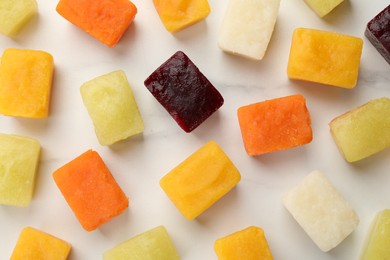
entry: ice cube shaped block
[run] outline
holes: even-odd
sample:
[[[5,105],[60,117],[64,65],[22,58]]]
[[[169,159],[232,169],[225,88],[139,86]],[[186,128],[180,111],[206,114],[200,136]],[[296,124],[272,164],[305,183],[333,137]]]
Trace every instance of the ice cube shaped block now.
[[[31,19],[33,17],[37,14],[37,2],[34,0],[0,0],[0,33],[9,36],[13,36],[19,32]]]
[[[60,0],[56,8],[56,11],[67,20],[109,47],[114,47],[118,42],[136,16],[137,10],[136,6],[130,0],[106,0],[102,1],[90,0]]]
[[[390,146],[390,99],[383,97],[370,101],[367,103],[341,115],[332,120],[329,124],[332,136],[336,144],[346,160],[349,162],[354,162],[368,157]]]
[[[336,189],[331,182],[327,179],[325,175],[318,171],[314,171],[308,175],[294,188],[285,194],[283,201],[284,205],[298,223],[321,250],[325,252],[331,250],[342,242],[348,235],[352,233],[359,223],[359,219],[354,210],[340,193]]]
[[[168,31],[173,33],[181,30],[194,24],[199,22],[207,17],[210,12],[210,8],[208,0],[182,0],[178,1],[174,0],[153,0],[154,5],[159,16],[163,24]]]
[[[253,226],[248,227],[248,228],[241,230],[222,238],[220,238],[215,241],[214,248],[218,258],[218,260],[239,260],[243,259],[248,260],[253,260],[257,259],[266,260],[274,260],[272,255],[265,236],[263,229]]]
[[[32,118],[44,118],[48,117],[54,67],[53,57],[49,53],[36,50],[25,50],[10,48],[4,51],[0,61],[0,113],[5,115],[12,116]]]
[[[186,219],[191,220],[197,217],[232,189],[240,180],[240,173],[231,161],[215,141],[210,141],[204,145],[172,170],[160,180],[160,186]]]
[[[264,56],[271,38],[279,11],[280,0],[230,0],[222,25],[219,35],[218,42],[218,46],[224,51],[256,60],[261,60]]]
[[[155,260],[159,259],[166,260],[179,260],[180,258],[173,244],[165,227],[163,226],[159,226],[138,235],[105,252],[103,255],[103,260],[116,260],[120,259],[143,260]]]
[[[306,4],[319,16],[322,17],[328,14],[329,13],[340,4],[345,0],[305,0]]]
[[[390,209],[386,209],[378,213],[373,221],[369,235],[361,255],[360,260],[369,260],[390,259]]]
[[[362,39],[355,37],[332,32],[303,28],[299,28],[294,31],[292,39],[287,72],[289,78],[293,79],[302,80],[351,89],[355,87],[357,82],[363,43]]]
[[[71,245],[65,241],[49,234],[31,227],[27,227],[22,230],[10,259],[11,260],[34,259],[47,260],[53,259],[60,260],[66,260],[69,254],[71,249]]]
[[[102,159],[96,151],[89,150],[70,162],[60,168],[53,173],[53,177],[59,189],[72,210],[85,230],[91,231],[97,228],[101,225],[109,221],[114,217],[122,213],[128,206],[128,199],[117,183]]]
[[[178,51],[150,75],[144,82],[146,87],[159,102],[169,113],[181,128],[187,132],[191,132],[223,105],[224,99],[218,91],[187,56],[183,52]]]
[[[248,155],[258,155],[266,153],[290,148],[309,143],[312,139],[312,135],[310,115],[307,109],[304,97],[300,95],[294,95],[283,97],[256,103],[238,108],[238,118],[244,145]]]
[[[93,122],[98,140],[101,145],[110,145],[119,141],[140,133],[144,131],[144,124],[133,94],[124,72],[122,71],[115,71],[108,74],[98,77],[83,84],[80,89],[82,98],[85,105]]]
[[[390,5],[389,5],[377,15],[370,21],[368,23],[365,31],[365,35],[384,58],[390,65]]]
[[[40,150],[40,143],[36,140],[31,138],[14,135],[0,134],[0,204],[19,206],[28,206],[33,196],[35,182],[39,160]]]

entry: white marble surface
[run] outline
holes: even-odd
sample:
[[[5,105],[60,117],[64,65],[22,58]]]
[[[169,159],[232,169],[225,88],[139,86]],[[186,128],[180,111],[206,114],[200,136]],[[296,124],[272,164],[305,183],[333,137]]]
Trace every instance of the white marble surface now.
[[[0,206],[0,259],[6,259],[10,256],[22,227],[32,226],[64,239],[73,245],[70,259],[99,259],[104,251],[137,234],[159,225],[165,225],[181,257],[186,260],[217,259],[212,246],[216,239],[252,225],[263,228],[275,259],[301,260],[306,259],[357,259],[375,212],[390,207],[389,185],[390,181],[390,149],[354,164],[347,163],[341,156],[330,135],[328,124],[333,118],[372,99],[390,95],[390,67],[364,36],[365,24],[389,3],[385,0],[375,1],[347,0],[324,19],[319,18],[302,0],[282,0],[274,33],[264,60],[257,62],[226,54],[217,48],[217,35],[228,1],[210,0],[212,11],[206,20],[174,35],[165,30],[157,15],[151,0],[133,0],[139,10],[135,21],[115,48],[110,49],[69,23],[55,12],[56,1],[38,0],[39,14],[14,40],[0,35],[0,52],[9,47],[46,50],[55,58],[55,76],[49,118],[44,120],[24,119],[0,116],[0,132],[29,136],[39,139],[43,148],[36,184],[36,190],[31,206],[24,208]],[[184,219],[159,187],[159,179],[208,140],[216,140],[241,171],[242,179],[238,186],[193,222]],[[286,70],[292,32],[296,27],[303,27],[330,30],[364,38],[358,86],[350,90],[288,80]],[[83,230],[63,198],[51,177],[52,172],[88,149],[98,151],[129,198],[130,209],[92,233]],[[323,171],[356,210],[360,218],[360,225],[344,242],[328,253],[321,252],[282,206],[281,196],[310,172],[317,169]],[[177,50],[184,51],[225,97],[225,103],[220,110],[189,135],[182,131],[142,84],[149,74]],[[235,112],[239,106],[295,93],[305,95],[311,116],[314,139],[309,145],[256,157],[246,156]],[[79,88],[83,82],[117,69],[123,69],[127,74],[145,123],[145,133],[109,147],[99,145],[90,119],[79,95]]]

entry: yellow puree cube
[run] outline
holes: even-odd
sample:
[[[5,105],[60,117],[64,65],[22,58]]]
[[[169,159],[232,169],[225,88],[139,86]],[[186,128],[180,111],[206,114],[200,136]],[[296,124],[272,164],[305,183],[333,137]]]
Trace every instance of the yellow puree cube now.
[[[356,37],[344,35],[338,33],[309,29],[303,28],[299,28],[294,31],[293,35],[288,64],[288,77],[292,79],[297,79],[346,88],[351,88],[355,87],[357,82],[363,43],[362,39]]]
[[[316,12],[318,16],[322,17],[328,14],[329,13],[336,7],[344,1],[345,0],[305,0],[306,4],[314,11]]]
[[[58,238],[46,233],[31,227],[27,227],[22,230],[20,235],[10,259],[11,260],[25,260],[29,259],[50,260],[66,260],[71,249],[71,245],[68,243]]]
[[[12,36],[19,32],[25,24],[27,24],[30,20],[37,12],[37,4],[35,0],[0,0],[0,33],[8,36]]]
[[[53,57],[48,53],[42,51],[32,50],[23,50],[10,48],[5,50],[0,62],[0,113],[5,115],[12,116],[32,118],[44,118],[48,117],[51,90],[54,66]]]
[[[273,258],[271,252],[264,234],[264,231],[258,227],[252,226],[242,230],[234,233],[222,238],[215,240],[214,248],[219,260],[260,260],[272,260]]]
[[[175,205],[188,220],[192,220],[202,213],[233,188],[240,180],[240,173],[216,142],[210,141],[194,153],[166,175],[159,181],[162,188]]]

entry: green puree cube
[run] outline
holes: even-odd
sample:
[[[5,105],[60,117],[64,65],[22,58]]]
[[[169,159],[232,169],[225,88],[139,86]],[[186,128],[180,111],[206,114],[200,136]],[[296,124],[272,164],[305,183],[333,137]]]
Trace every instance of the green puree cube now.
[[[12,36],[19,32],[22,28],[37,12],[37,4],[35,0],[0,0],[0,33],[8,36]]]
[[[328,14],[329,13],[340,4],[345,0],[305,0],[306,4],[320,17],[322,17]]]
[[[176,251],[172,242],[164,226],[159,226],[138,235],[107,251],[103,255],[103,260],[117,260],[121,259],[142,260],[179,260],[180,258]]]
[[[40,149],[40,143],[36,140],[30,138],[13,135],[4,134],[0,134],[0,204],[19,206],[28,206],[32,198],[34,189],[35,178],[39,159]]]
[[[81,94],[83,101],[94,124],[96,134],[100,144],[106,146],[140,133],[144,131],[144,124],[136,102],[126,76],[124,72],[120,70],[98,77],[83,84],[80,89]]]

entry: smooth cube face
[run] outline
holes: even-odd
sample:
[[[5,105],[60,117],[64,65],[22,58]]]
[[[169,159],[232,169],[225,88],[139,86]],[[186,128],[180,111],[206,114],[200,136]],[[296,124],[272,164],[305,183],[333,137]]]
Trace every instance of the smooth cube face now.
[[[10,259],[11,260],[37,259],[44,260],[50,260],[54,259],[59,260],[66,260],[69,254],[71,249],[71,245],[63,240],[41,231],[31,227],[25,227],[22,231],[19,237],[16,245]]]
[[[126,138],[143,132],[144,126],[142,118],[133,94],[124,72],[122,71],[115,71],[99,77],[85,83],[81,86],[80,90],[83,101],[94,124],[96,134],[101,145],[110,145]]]
[[[390,99],[384,97],[384,98],[375,99],[344,114],[337,117],[329,123],[331,134],[336,144],[346,160],[349,162],[354,162],[368,157],[390,146]]]
[[[329,13],[336,7],[344,1],[345,0],[305,0],[306,4],[319,16],[322,17],[328,14]]]
[[[171,240],[167,231],[164,226],[159,226],[136,236],[111,249],[107,251],[103,254],[103,259],[106,260],[128,259],[137,260],[154,260],[158,259],[165,260],[179,260],[180,258]]]
[[[258,259],[267,260],[272,260],[273,258],[271,252],[264,234],[264,231],[258,227],[252,226],[234,233],[222,238],[216,240],[214,246],[215,251],[218,257],[218,260],[238,260],[242,259],[249,260],[254,260]]]
[[[0,134],[0,204],[19,206],[28,206],[33,196],[35,182],[39,160],[40,150],[40,143],[36,140],[31,138],[13,135],[4,134]]]
[[[390,4],[370,21],[368,23],[365,31],[365,35],[384,58],[390,65],[390,36],[389,38],[390,30]]]
[[[101,225],[109,221],[114,217],[122,213],[128,206],[128,199],[117,183],[102,159],[96,151],[89,150],[70,162],[60,168],[53,173],[53,177],[62,194],[85,230],[91,231],[97,228]]]
[[[179,31],[200,21],[206,18],[210,12],[210,8],[208,0],[182,0],[178,1],[174,0],[153,0],[154,5],[158,14],[159,14],[161,20],[166,29],[170,32],[175,32]]]
[[[284,205],[298,223],[321,250],[325,252],[331,250],[343,241],[358,225],[359,219],[354,210],[340,193],[336,189],[331,182],[327,179],[325,175],[318,171],[314,171],[307,176],[294,188],[285,194],[283,201]]]
[[[218,44],[221,49],[227,52],[256,60],[261,60],[264,56],[273,32],[279,10],[280,0],[244,0],[230,0],[222,25],[218,40]]]
[[[13,49],[5,49],[0,62],[0,113],[6,115],[11,116],[33,118],[44,118],[48,117],[54,67],[53,57],[48,53],[42,51]]]
[[[13,36],[19,32],[31,19],[31,18],[37,14],[37,4],[35,0],[2,0],[0,3],[0,33],[9,36]]]
[[[149,76],[144,82],[146,87],[159,102],[169,113],[181,128],[187,132],[191,132],[222,106],[224,101],[222,96],[218,91],[183,52],[178,51]]]
[[[238,118],[242,136],[245,148],[248,154],[252,156],[286,149],[306,144],[312,141],[312,133],[310,115],[306,107],[306,103],[304,97],[298,94],[290,96],[268,100],[238,108]]]
[[[357,82],[363,43],[362,39],[355,37],[332,32],[323,31],[303,28],[299,28],[294,31],[291,46],[287,70],[289,78],[293,79],[302,80],[339,87],[351,89],[355,87]]]
[[[210,141],[194,153],[172,170],[160,180],[160,186],[186,219],[191,220],[197,217],[232,189],[240,180],[240,173],[223,151],[214,141]]]

